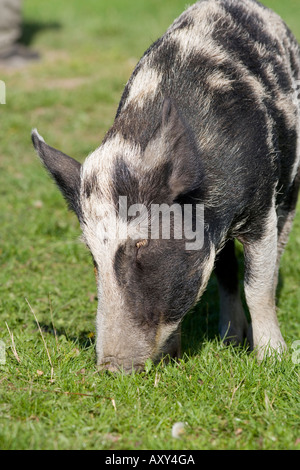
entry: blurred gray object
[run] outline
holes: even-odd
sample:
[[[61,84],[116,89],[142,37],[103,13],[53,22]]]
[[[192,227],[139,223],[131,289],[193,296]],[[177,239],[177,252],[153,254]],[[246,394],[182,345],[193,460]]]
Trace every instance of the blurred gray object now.
[[[28,61],[37,60],[40,55],[36,52],[31,50],[18,42],[22,33],[22,0],[0,0],[0,65],[15,66],[20,66],[25,65]]]

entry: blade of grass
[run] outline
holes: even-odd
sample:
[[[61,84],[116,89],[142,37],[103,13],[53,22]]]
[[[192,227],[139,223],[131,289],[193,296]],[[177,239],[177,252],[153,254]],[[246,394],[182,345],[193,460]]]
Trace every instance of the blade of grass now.
[[[54,370],[51,358],[46,342],[42,331],[40,325],[34,312],[27,298],[25,298],[26,301],[33,315],[36,322],[42,338],[45,348],[48,358],[51,369],[51,377],[50,382],[54,382],[53,375],[54,377]]]
[[[18,363],[21,363],[20,357],[18,355],[18,353],[17,353],[15,344],[13,334],[10,330],[8,325],[7,322],[5,322],[7,329],[11,339],[12,346],[12,350],[15,357]]]
[[[58,352],[60,351],[59,344],[58,340],[57,333],[56,329],[54,325],[53,312],[51,299],[50,295],[50,293],[48,297],[50,310],[51,318],[51,322],[53,327],[55,338],[57,350]]]

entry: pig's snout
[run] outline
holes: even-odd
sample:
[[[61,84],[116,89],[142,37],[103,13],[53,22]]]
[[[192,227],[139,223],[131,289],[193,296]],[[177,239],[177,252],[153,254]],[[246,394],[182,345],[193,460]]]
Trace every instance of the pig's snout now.
[[[152,324],[148,325],[140,325],[134,322],[129,312],[125,314],[123,310],[116,311],[107,310],[105,315],[101,307],[98,312],[97,328],[98,332],[96,345],[97,363],[99,369],[114,372],[122,371],[129,374],[134,371],[139,372],[143,371],[147,360],[151,359],[155,364],[163,358],[167,356],[173,358],[180,357],[181,342],[180,339],[180,322],[168,324],[162,321],[157,325]]]
[[[151,354],[143,355],[138,355],[129,357],[112,355],[105,355],[100,358],[98,355],[98,366],[100,370],[106,370],[112,372],[119,372],[123,371],[124,373],[129,374],[133,372],[141,372],[144,370],[146,361],[150,358],[155,364],[162,360],[166,363],[171,359],[175,359],[181,357],[181,351],[180,328],[176,331],[176,334],[171,337],[165,346],[158,351],[154,349]]]
[[[106,370],[112,372],[120,372],[122,371],[128,374],[132,373],[133,371],[140,372],[144,369],[145,362],[146,360],[141,358],[140,360],[136,359],[131,360],[127,358],[119,358],[112,356],[107,356],[102,359],[98,364],[99,370]]]

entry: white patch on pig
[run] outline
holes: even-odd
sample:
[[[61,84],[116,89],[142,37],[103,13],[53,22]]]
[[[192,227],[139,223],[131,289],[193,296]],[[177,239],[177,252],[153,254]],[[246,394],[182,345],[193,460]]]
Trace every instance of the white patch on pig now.
[[[206,288],[209,279],[213,270],[216,256],[216,253],[215,248],[213,244],[211,244],[210,251],[209,255],[206,261],[201,265],[202,269],[202,277],[200,289],[199,289],[196,302],[198,302]]]
[[[297,114],[296,120],[297,140],[296,157],[291,176],[291,184],[292,184],[298,172],[298,171],[300,164],[300,80],[295,80],[294,83],[294,97],[293,101],[295,106],[296,106],[296,116]]]
[[[162,350],[165,344],[168,339],[176,330],[181,320],[178,321],[170,324],[166,324],[162,322],[159,325],[156,333],[155,344],[154,350],[152,351],[151,356],[152,358],[157,357]]]
[[[32,135],[36,135],[40,141],[44,142],[45,144],[45,141],[43,137],[39,134],[36,128],[32,130]]]
[[[137,73],[130,87],[129,94],[124,105],[123,110],[127,107],[129,103],[133,102],[138,107],[143,107],[145,100],[153,98],[155,96],[163,78],[163,74],[145,64]]]
[[[211,37],[211,25],[209,28],[207,24],[207,31],[204,29],[206,25],[202,22],[203,27],[203,31],[201,28],[201,34],[196,28],[190,29],[179,29],[173,32],[171,38],[177,42],[179,46],[181,55],[183,60],[187,60],[190,55],[194,53],[200,53],[204,56],[210,58],[210,60],[215,60],[216,64],[220,65],[226,61],[228,61],[230,58],[229,54],[216,43],[215,43]]]
[[[112,181],[111,179],[115,164],[116,158],[121,156],[126,162],[134,161],[139,159],[141,154],[141,149],[139,145],[131,141],[124,139],[122,135],[118,133],[99,147],[87,157],[82,167],[82,180],[88,180],[93,175],[97,175],[99,186],[104,197],[107,201],[111,200]],[[83,209],[92,212],[99,202],[96,194],[91,194],[91,197],[87,199],[84,195],[82,195]],[[82,183],[82,188],[85,186]]]
[[[151,350],[147,342],[146,334],[141,328],[134,328],[130,319],[130,315],[125,304],[124,296],[120,287],[117,282],[113,267],[113,260],[110,256],[115,254],[111,250],[102,256],[102,260],[100,260],[98,286],[98,306],[96,322],[97,338],[96,344],[97,360],[98,365],[107,362],[114,362],[127,368],[131,368],[133,364],[137,361],[142,364],[151,355]],[[113,247],[118,248],[117,242]]]
[[[212,91],[218,90],[229,91],[233,88],[234,82],[234,80],[229,77],[228,77],[223,73],[218,70],[214,70],[208,77],[207,79],[207,83]]]

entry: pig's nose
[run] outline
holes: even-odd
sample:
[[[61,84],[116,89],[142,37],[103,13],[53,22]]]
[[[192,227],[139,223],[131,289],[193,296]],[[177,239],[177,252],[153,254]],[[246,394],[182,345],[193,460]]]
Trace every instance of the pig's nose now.
[[[124,359],[120,359],[113,357],[107,357],[102,359],[98,366],[101,370],[106,370],[112,372],[112,373],[121,372],[128,374],[133,373],[131,372],[136,371],[138,372],[143,370],[145,365],[140,362],[137,362],[133,360],[132,361]]]

